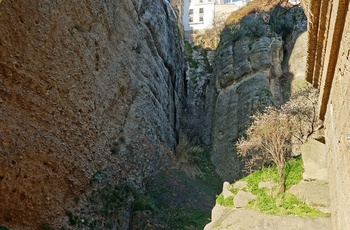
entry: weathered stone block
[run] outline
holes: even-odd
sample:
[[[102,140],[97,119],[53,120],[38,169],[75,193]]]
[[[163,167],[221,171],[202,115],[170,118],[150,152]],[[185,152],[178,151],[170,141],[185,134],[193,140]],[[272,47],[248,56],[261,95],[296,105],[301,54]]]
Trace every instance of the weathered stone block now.
[[[234,207],[239,208],[243,208],[248,205],[250,199],[256,199],[256,195],[253,195],[253,194],[249,192],[239,191],[237,195],[235,195],[234,200]]]
[[[224,197],[225,200],[226,198],[234,196],[234,195],[230,190],[231,185],[230,184],[229,182],[225,181],[223,184],[223,188],[222,193]]]
[[[326,157],[326,145],[318,141],[312,139],[308,141],[308,142],[301,146],[302,157],[305,171],[304,171],[303,175],[303,179],[306,180],[328,180],[328,175]]]

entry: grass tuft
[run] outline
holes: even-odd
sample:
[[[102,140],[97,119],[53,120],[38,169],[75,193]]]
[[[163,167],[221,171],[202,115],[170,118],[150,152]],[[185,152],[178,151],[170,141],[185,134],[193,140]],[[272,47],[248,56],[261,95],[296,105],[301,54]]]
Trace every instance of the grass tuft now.
[[[217,197],[216,202],[216,203],[222,206],[227,207],[232,207],[234,205],[233,201],[233,197],[231,196],[232,197],[228,197],[225,199],[223,194],[221,194]]]
[[[203,149],[195,144],[195,143],[185,136],[182,136],[177,146],[176,147],[176,158],[175,156],[176,165],[187,174],[190,178],[194,179],[197,176],[203,177],[202,172],[195,162],[196,160],[196,156],[202,153],[203,153]]]

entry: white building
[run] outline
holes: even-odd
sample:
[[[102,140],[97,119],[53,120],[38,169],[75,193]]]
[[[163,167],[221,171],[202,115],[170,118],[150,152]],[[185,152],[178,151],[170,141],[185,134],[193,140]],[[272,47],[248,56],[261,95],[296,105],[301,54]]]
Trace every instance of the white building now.
[[[225,4],[231,3],[235,5],[239,8],[245,5],[252,0],[223,0]]]
[[[194,30],[201,30],[210,28],[213,26],[214,14],[214,9],[215,0],[184,0],[183,9],[183,14],[182,16],[184,28],[185,31]]]
[[[252,0],[183,0],[183,13],[182,17],[184,29],[185,31],[198,30],[208,29],[213,27],[214,19],[216,14],[221,14],[226,4],[227,8],[225,11],[230,11],[232,12],[245,5]]]
[[[289,3],[293,5],[299,5],[300,4],[300,0],[288,0]]]

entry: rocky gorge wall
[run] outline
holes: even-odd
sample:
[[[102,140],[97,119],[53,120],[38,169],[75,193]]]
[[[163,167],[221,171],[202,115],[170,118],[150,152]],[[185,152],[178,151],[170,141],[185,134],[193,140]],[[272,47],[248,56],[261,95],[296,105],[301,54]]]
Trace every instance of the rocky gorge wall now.
[[[306,59],[304,53],[294,48],[296,41],[300,34],[306,30],[306,18],[301,8],[290,8],[290,6],[276,3],[272,8],[266,11],[258,10],[241,18],[239,23],[233,21],[228,23],[221,33],[220,42],[213,61],[213,73],[207,93],[208,113],[212,118],[212,152],[211,159],[216,167],[218,173],[223,180],[234,181],[241,177],[244,163],[235,150],[235,144],[238,139],[243,136],[250,122],[250,116],[268,106],[282,104],[290,97],[293,81],[304,77],[302,61]],[[290,64],[291,56],[298,56],[302,56],[299,60],[293,57],[293,62],[297,62],[299,66]]]
[[[277,36],[263,36],[259,38],[244,37],[235,42],[223,36],[216,54],[216,59],[214,67],[214,78],[212,82],[212,114],[213,118],[212,143],[212,154],[211,158],[214,164],[218,173],[223,180],[234,181],[242,176],[242,162],[235,152],[234,148],[234,144],[243,133],[250,121],[249,117],[255,111],[269,105],[281,102],[282,98],[279,79],[282,75],[281,63],[283,59],[283,46],[282,38]]]
[[[183,63],[181,37],[175,15],[167,1],[157,0],[83,1],[15,1],[5,0],[0,2],[0,203],[0,225],[15,229],[36,229],[47,224],[58,227],[69,219],[65,215],[65,210],[85,205],[72,201],[87,191],[96,172],[102,172],[112,179],[109,183],[118,185],[124,183],[142,190],[145,180],[166,164],[167,155],[172,155],[180,126],[181,108],[184,95]],[[122,229],[128,225],[128,216],[116,217],[115,227]]]

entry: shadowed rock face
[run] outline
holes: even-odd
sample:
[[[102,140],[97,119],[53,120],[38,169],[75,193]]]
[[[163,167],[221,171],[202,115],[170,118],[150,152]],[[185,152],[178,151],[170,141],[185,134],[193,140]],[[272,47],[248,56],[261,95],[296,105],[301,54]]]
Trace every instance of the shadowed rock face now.
[[[113,1],[31,1],[0,1],[0,201],[0,223],[11,228],[35,228],[45,223],[53,223],[59,221],[66,208],[73,205],[72,198],[82,193],[88,187],[92,175],[101,168],[111,175],[115,183],[125,181],[134,186],[142,188],[143,180],[158,170],[159,162],[175,147],[183,94],[183,61],[181,44],[175,16],[167,3],[161,0],[129,1],[125,0]]]
[[[282,75],[281,63],[283,58],[282,40],[278,37],[262,37],[257,39],[246,37],[234,43],[230,41],[222,41],[216,53],[217,57],[214,69],[215,85],[211,85],[216,88],[216,94],[213,101],[213,119],[212,141],[213,145],[212,160],[216,167],[218,173],[223,180],[233,181],[237,179],[241,176],[242,164],[241,160],[234,151],[234,143],[243,133],[250,120],[249,116],[255,111],[273,103],[281,103],[282,98],[279,79]]]

